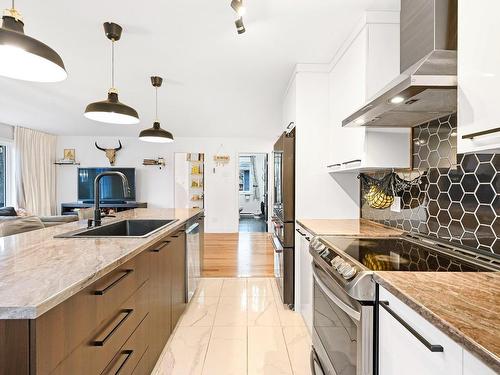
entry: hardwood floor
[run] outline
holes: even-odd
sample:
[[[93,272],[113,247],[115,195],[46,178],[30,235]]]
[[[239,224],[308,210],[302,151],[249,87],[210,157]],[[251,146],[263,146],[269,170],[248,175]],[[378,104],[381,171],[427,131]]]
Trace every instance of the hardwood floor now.
[[[224,234],[206,233],[202,274],[203,277],[272,277],[274,274],[274,253],[271,241],[270,233],[228,233]]]

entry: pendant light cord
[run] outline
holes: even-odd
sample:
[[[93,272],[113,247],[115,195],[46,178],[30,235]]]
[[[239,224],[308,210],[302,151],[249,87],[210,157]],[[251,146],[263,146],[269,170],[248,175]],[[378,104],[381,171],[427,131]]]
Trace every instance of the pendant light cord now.
[[[12,8],[10,9],[15,9],[15,0],[12,0]]]
[[[156,121],[160,121],[158,119],[158,87],[155,87],[155,95],[156,103],[156,107],[155,111]]]
[[[111,58],[112,62],[111,75],[112,80],[111,85],[112,89],[115,89],[115,68],[114,70],[115,62],[115,55],[114,48],[115,42],[116,41],[112,40],[112,54]]]

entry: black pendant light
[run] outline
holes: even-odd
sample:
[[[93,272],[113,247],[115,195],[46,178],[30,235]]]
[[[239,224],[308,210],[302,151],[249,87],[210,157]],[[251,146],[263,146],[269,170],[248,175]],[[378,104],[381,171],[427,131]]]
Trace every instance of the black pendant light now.
[[[148,142],[163,143],[169,143],[174,141],[173,134],[161,128],[160,123],[158,119],[158,88],[161,87],[163,79],[157,76],[153,76],[151,79],[152,86],[155,87],[156,108],[155,115],[156,113],[156,118],[152,128],[146,129],[140,132],[139,138],[144,141]]]
[[[67,73],[63,62],[61,58],[53,49],[41,42],[24,34],[24,23],[20,14],[15,8],[14,0],[12,0],[12,8],[5,10],[2,20],[2,26],[0,29],[0,76],[3,76],[21,80],[37,82],[58,82],[67,78]]]
[[[116,23],[106,22],[104,25],[105,35],[112,43],[112,56],[111,60],[112,66],[112,76],[111,87],[108,92],[108,98],[105,100],[89,104],[86,109],[84,115],[88,118],[100,122],[116,124],[135,124],[139,123],[139,117],[136,110],[120,102],[118,98],[118,92],[114,86],[114,43],[120,39],[122,31],[122,27]]]

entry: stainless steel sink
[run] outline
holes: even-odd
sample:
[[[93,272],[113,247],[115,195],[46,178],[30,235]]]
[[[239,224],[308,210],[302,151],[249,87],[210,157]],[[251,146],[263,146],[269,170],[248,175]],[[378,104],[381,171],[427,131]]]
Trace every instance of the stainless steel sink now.
[[[115,238],[119,237],[128,238],[144,238],[175,223],[178,219],[157,220],[157,219],[129,219],[112,222],[98,227],[87,228],[74,231],[55,236],[57,238],[94,238],[111,237]]]

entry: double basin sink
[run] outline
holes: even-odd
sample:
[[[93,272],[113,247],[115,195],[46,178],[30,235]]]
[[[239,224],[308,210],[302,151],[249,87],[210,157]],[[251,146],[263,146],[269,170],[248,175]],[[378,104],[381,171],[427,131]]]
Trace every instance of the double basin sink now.
[[[178,221],[178,219],[168,219],[164,220],[150,219],[127,219],[113,222],[96,227],[87,228],[65,233],[55,236],[57,238],[100,238],[104,237],[121,238],[145,238],[163,229],[164,229]]]

